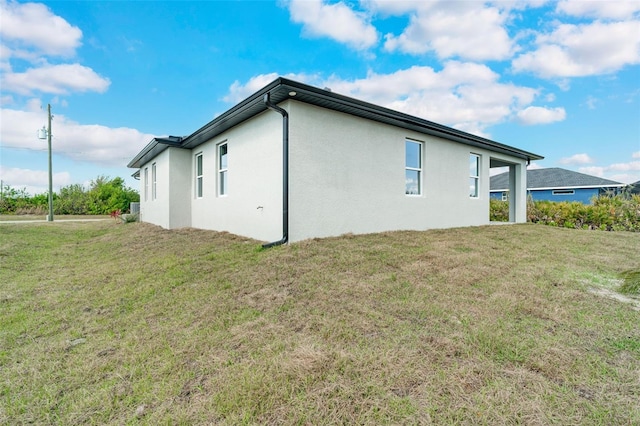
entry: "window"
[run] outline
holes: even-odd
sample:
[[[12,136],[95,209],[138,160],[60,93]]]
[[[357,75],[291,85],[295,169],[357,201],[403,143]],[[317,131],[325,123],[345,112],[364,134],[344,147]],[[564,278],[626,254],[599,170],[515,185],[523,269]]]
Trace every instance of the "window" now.
[[[422,191],[421,185],[422,163],[422,143],[408,140],[405,143],[405,194],[410,195],[421,195]]]
[[[148,168],[145,168],[144,171],[144,200],[147,201],[148,199],[148,183],[149,185],[148,178]]]
[[[195,184],[196,190],[196,198],[203,198],[203,155],[199,153],[196,157],[196,180]]]
[[[502,191],[502,195],[501,200],[504,201],[508,201],[508,192],[504,191],[503,193]]]
[[[572,190],[553,190],[552,193],[554,195],[574,195],[576,191]]]
[[[222,144],[218,145],[218,161],[219,183],[219,195],[223,196],[228,194],[228,173],[227,166],[228,168],[227,159],[227,142]]]
[[[153,163],[152,166],[152,200],[154,200],[157,198],[156,185],[156,175],[157,177],[156,170],[156,163]]]
[[[479,198],[479,177],[480,173],[479,170],[480,156],[475,154],[470,154],[469,159],[469,194],[470,198]]]

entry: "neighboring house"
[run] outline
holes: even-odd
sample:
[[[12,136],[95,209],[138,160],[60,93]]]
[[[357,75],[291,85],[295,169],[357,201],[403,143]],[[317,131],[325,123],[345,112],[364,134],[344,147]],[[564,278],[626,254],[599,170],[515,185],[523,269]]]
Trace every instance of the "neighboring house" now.
[[[618,193],[625,184],[618,182],[568,170],[560,168],[547,168],[543,169],[533,169],[527,171],[527,191],[533,200],[566,201],[577,201],[588,205],[593,198],[606,193]],[[491,197],[495,199],[506,199],[508,192],[509,171],[491,177]]]
[[[135,174],[141,181],[140,220],[168,228],[191,227],[228,232],[278,244],[318,237],[336,236],[347,233],[371,233],[392,230],[417,230],[489,224],[489,168],[509,166],[512,178],[509,183],[514,202],[510,204],[510,221],[526,222],[526,165],[541,156],[389,109],[283,78],[279,78],[186,137],[154,138],[127,166],[138,169]]]
[[[634,194],[640,194],[640,181],[638,181],[629,185],[628,184],[628,189],[629,193]]]

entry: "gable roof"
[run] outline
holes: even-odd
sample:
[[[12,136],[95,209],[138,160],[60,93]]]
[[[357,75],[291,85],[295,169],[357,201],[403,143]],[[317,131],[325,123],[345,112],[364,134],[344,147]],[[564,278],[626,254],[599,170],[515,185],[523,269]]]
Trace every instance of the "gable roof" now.
[[[547,168],[543,169],[537,169],[527,170],[527,190],[534,190],[553,189],[566,188],[590,188],[613,187],[623,187],[625,184],[607,179],[597,177],[561,168]],[[509,172],[490,177],[490,191],[506,191],[509,187]]]
[[[290,99],[386,124],[435,136],[472,146],[517,157],[528,161],[543,159],[544,157],[487,139],[403,113],[383,107],[284,78],[280,77],[233,107],[187,137],[154,138],[145,148],[130,161],[128,167],[137,168],[146,163],[170,146],[192,149],[267,109],[263,99],[265,94],[269,94],[272,103],[277,104]]]

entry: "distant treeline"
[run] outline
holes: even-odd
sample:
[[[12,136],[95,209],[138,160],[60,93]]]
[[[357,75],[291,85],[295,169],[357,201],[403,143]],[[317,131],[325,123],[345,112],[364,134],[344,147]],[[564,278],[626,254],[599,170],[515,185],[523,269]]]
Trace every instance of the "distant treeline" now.
[[[111,178],[104,176],[100,176],[91,182],[88,189],[79,184],[73,184],[61,188],[59,193],[53,193],[53,204],[54,214],[91,215],[109,214],[114,211],[119,210],[123,212],[129,211],[130,203],[139,201],[139,193],[135,190],[125,186],[124,180],[119,177]],[[48,193],[39,194],[31,196],[25,189],[19,190],[5,184],[0,190],[0,214],[23,214],[46,215],[48,211]]]
[[[546,224],[552,226],[581,229],[616,231],[627,231],[640,232],[640,194],[623,193],[615,196],[603,195],[592,200],[592,204],[588,205],[578,202],[568,202],[534,201],[530,199],[527,204],[527,217],[529,222]],[[508,202],[490,199],[490,220],[495,221],[508,221]]]

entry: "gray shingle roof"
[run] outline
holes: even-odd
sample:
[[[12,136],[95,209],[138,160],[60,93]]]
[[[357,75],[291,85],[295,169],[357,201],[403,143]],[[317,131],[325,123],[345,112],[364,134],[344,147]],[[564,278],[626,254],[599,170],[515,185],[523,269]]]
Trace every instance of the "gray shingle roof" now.
[[[538,189],[577,188],[598,187],[621,187],[626,186],[622,183],[561,168],[547,168],[539,169],[527,170],[527,189],[531,190]],[[490,190],[495,191],[506,190],[509,186],[509,173],[508,172],[492,176],[490,182]]]

